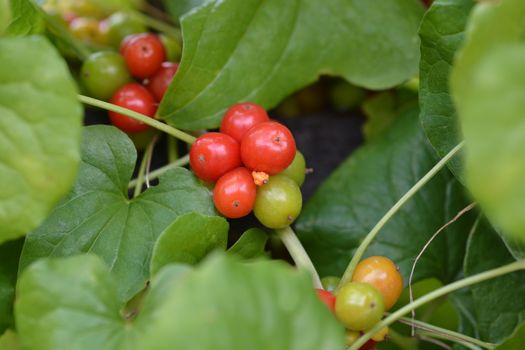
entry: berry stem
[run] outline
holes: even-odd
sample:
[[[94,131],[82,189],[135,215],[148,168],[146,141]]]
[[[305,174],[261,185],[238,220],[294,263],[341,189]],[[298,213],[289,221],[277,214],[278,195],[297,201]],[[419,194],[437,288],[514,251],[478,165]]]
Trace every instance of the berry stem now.
[[[168,162],[171,163],[175,161],[179,158],[179,153],[178,148],[177,141],[174,137],[168,136],[167,141]]]
[[[516,271],[525,269],[525,260],[521,260],[500,267],[477,274],[457,281],[442,287],[431,292],[402,307],[389,315],[385,319],[378,323],[371,329],[356,341],[348,350],[357,350],[375,334],[385,327],[386,327],[412,311],[413,310],[429,302],[447,294],[465,287],[498,277]]]
[[[357,249],[343,275],[337,289],[339,289],[345,284],[351,281],[355,269],[368,247],[380,231],[385,225],[412,196],[413,196],[429,181],[447,164],[449,160],[457,154],[464,147],[464,141],[456,146],[431,169],[413,186],[391,207],[366,236]]]
[[[195,137],[184,132],[178,129],[172,127],[155,119],[129,109],[125,108],[103,101],[86,96],[82,95],[78,95],[79,100],[85,104],[97,107],[118,113],[122,114],[129,117],[140,121],[154,128],[164,132],[189,144],[194,143],[196,139]]]
[[[189,155],[185,155],[179,159],[169,164],[157,169],[153,171],[149,174],[149,180],[151,180],[155,179],[159,177],[166,172],[177,167],[183,166],[189,163]],[[139,179],[137,178],[135,179],[134,179],[129,182],[128,189],[135,187]]]
[[[312,276],[314,287],[317,288],[323,289],[321,281],[317,272],[311,260],[291,227],[289,226],[282,229],[275,230],[290,254],[297,267],[304,269],[310,272]]]

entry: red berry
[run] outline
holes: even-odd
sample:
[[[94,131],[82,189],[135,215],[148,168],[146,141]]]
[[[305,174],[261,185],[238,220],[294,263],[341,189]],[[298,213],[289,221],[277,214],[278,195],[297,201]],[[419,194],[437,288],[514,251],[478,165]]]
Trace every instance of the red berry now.
[[[335,308],[336,298],[331,292],[321,289],[316,289],[316,291],[320,300],[327,305],[327,306],[332,313],[335,313]]]
[[[190,165],[196,176],[205,181],[213,182],[229,171],[239,167],[241,164],[239,149],[239,145],[237,141],[231,137],[225,134],[214,132],[210,132],[199,137],[192,146],[190,150]]]
[[[124,56],[129,44],[136,35],[137,34],[133,34],[126,36],[121,42],[119,50],[119,51],[122,56]]]
[[[258,171],[262,171],[271,175],[277,174],[287,168],[292,162],[296,153],[296,145],[292,134],[288,128],[278,122],[270,121],[257,124],[248,131],[242,139],[241,148],[241,158],[246,167],[252,170]]]
[[[215,206],[221,214],[228,218],[239,218],[248,215],[252,210],[254,205],[256,194],[256,186],[252,178],[250,171],[243,167],[242,167],[232,170],[220,177],[215,186],[213,193],[213,198]]]
[[[231,136],[240,142],[247,131],[257,124],[268,121],[270,120],[264,108],[254,103],[246,102],[244,103],[239,103],[232,106],[227,110],[221,123],[220,131]]]
[[[153,117],[156,110],[154,98],[148,91],[148,90],[139,84],[135,83],[131,83],[123,86],[114,94],[110,101],[111,103],[140,113],[149,117]],[[115,112],[110,111],[109,116],[111,123],[120,129],[128,133],[136,133],[148,129],[148,125],[135,119],[126,116]]]
[[[149,79],[146,85],[147,88],[157,100],[159,102],[161,101],[175,74],[177,70],[179,65],[177,63],[167,62],[163,62],[160,69]]]
[[[123,45],[124,52],[124,57],[130,72],[133,76],[140,78],[146,78],[152,76],[161,66],[165,59],[165,50],[160,40],[155,34],[148,33],[134,35],[126,44],[125,39]]]
[[[360,350],[373,350],[375,348],[376,342],[370,339],[365,344],[360,347]]]

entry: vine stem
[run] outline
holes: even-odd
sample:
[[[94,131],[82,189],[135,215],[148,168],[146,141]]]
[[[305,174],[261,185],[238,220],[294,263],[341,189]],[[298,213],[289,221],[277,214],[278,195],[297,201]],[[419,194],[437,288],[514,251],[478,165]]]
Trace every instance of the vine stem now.
[[[457,145],[430,170],[395,203],[370,231],[361,243],[357,249],[343,275],[337,289],[339,289],[345,284],[351,281],[355,269],[368,247],[388,221],[393,217],[404,204],[441,170],[448,162],[453,157],[464,147],[464,141]]]
[[[409,301],[414,302],[412,283],[416,268],[417,264],[424,253],[430,245],[436,238],[440,233],[460,218],[466,213],[473,209],[477,204],[474,202],[465,207],[450,220],[438,229],[425,244],[414,260],[409,276],[408,287],[409,285]],[[412,318],[415,319],[415,309],[412,312]],[[412,328],[411,333],[413,337],[416,331]]]
[[[293,260],[298,268],[302,268],[310,272],[312,276],[313,282],[315,288],[323,289],[321,281],[317,272],[311,260],[291,227],[287,226],[286,228],[275,230],[290,254]]]
[[[410,318],[404,317],[400,317],[397,322],[430,332],[434,335],[438,335],[443,338],[449,340],[458,342],[469,343],[473,344],[486,349],[493,349],[496,345],[491,343],[480,340],[454,331],[443,328],[418,320],[414,320]]]
[[[189,155],[185,155],[179,159],[167,165],[157,169],[149,173],[149,180],[152,180],[157,178],[169,170],[180,166],[183,166],[189,163]],[[135,187],[138,181],[138,178],[131,180],[128,185],[128,189]]]
[[[516,271],[525,269],[525,260],[521,260],[500,267],[477,274],[457,281],[442,287],[431,292],[406,305],[387,316],[385,319],[378,323],[371,329],[356,341],[348,350],[357,350],[375,334],[385,327],[386,327],[412,311],[413,310],[429,302],[449,293],[471,285],[485,281],[506,274]]]
[[[86,96],[82,95],[78,95],[79,100],[83,103],[89,105],[97,107],[122,114],[142,122],[154,128],[164,132],[189,144],[194,143],[196,139],[195,137],[184,132],[178,129],[172,127],[155,119],[129,109],[118,106],[110,103]]]

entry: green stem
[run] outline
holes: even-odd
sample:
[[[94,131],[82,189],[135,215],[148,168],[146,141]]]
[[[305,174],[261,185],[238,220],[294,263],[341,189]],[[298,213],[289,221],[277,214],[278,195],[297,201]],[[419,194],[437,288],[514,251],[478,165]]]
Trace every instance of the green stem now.
[[[276,230],[276,232],[290,254],[297,267],[304,269],[310,272],[312,276],[314,287],[322,289],[323,288],[318,274],[313,264],[296,235],[294,231],[288,226],[284,228]]]
[[[460,151],[464,145],[464,142],[462,142],[456,146],[444,157],[411,188],[401,197],[398,201],[378,222],[367,235],[357,249],[343,275],[339,284],[338,289],[347,283],[351,281],[354,270],[368,247],[380,231],[385,225],[409,199],[416,193],[442,169],[448,162],[448,161]]]
[[[129,109],[124,108],[119,106],[83,95],[78,95],[79,100],[85,104],[97,107],[118,113],[122,114],[129,117],[140,121],[154,128],[164,132],[177,138],[191,145],[196,139],[195,137],[184,132],[178,129],[172,127],[155,119],[149,117]]]
[[[134,194],[134,198],[138,196],[141,192],[145,177],[145,175],[149,170],[149,164],[150,164],[154,148],[156,142],[159,135],[155,135],[149,143],[144,153],[140,166],[135,186]],[[146,178],[146,183],[149,188],[149,183]]]
[[[153,171],[149,174],[149,180],[151,180],[155,179],[159,177],[167,171],[174,168],[188,164],[189,160],[189,155],[185,155],[185,156],[167,165],[157,169]],[[130,181],[128,185],[128,189],[135,187],[139,179],[138,178]]]
[[[436,339],[444,340],[448,341],[452,341],[459,344],[471,349],[480,349],[479,347],[474,344],[472,344],[469,342],[464,341],[457,339],[452,339],[446,336],[441,335],[426,331],[418,331],[416,334],[419,336]]]
[[[367,332],[352,345],[348,350],[357,350],[376,333],[388,326],[413,310],[425,304],[442,296],[465,287],[491,279],[506,274],[516,271],[525,269],[525,260],[521,260],[490,270],[462,279],[433,291],[406,305],[392,313]]]
[[[172,26],[162,21],[144,14],[138,11],[130,11],[131,16],[135,18],[145,24],[145,25],[158,31],[166,34],[175,38],[181,38],[181,32],[179,29]]]
[[[419,329],[428,331],[433,334],[438,335],[449,340],[455,341],[459,341],[474,344],[480,347],[487,349],[493,349],[496,345],[491,343],[480,340],[463,334],[433,325],[419,320],[414,320],[410,318],[404,317],[400,317],[397,321],[406,325],[413,326]]]
[[[144,180],[145,170],[146,172],[147,156],[147,152],[144,152],[144,154],[141,161],[140,166],[137,177],[137,181],[135,183],[133,198],[137,197],[141,192]]]

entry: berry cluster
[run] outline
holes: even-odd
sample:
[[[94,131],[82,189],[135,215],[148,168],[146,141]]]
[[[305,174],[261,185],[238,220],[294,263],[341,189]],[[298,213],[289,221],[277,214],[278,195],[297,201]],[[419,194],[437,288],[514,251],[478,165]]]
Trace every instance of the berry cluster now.
[[[390,259],[380,256],[372,256],[361,261],[357,266],[352,277],[352,281],[344,285],[338,290],[334,289],[338,283],[338,277],[329,277],[323,280],[324,289],[317,289],[318,297],[324,302],[337,318],[347,329],[346,339],[348,345],[354,343],[363,333],[368,331],[380,321],[384,312],[393,307],[401,295],[403,287],[403,279],[397,267]],[[371,340],[360,349],[372,349],[376,342],[384,341],[388,333],[387,327],[373,336]]]
[[[247,215],[253,210],[255,215],[262,224],[270,228],[281,228],[291,224],[299,214],[302,206],[302,197],[299,187],[303,183],[305,174],[305,164],[303,155],[296,150],[295,140],[290,130],[280,123],[270,120],[265,110],[255,103],[238,103],[229,108],[225,114],[220,127],[220,132],[209,132],[199,137],[190,149],[190,166],[197,177],[207,182],[215,182],[213,197],[215,206],[222,215],[229,218],[239,218]]]
[[[154,117],[158,104],[162,99],[178,68],[178,63],[167,61],[168,49],[161,36],[153,33],[145,32],[126,36],[120,41],[119,52],[112,50],[104,50],[93,53],[85,60],[81,68],[81,82],[87,93],[91,96],[140,113],[149,117]],[[138,133],[148,129],[147,125],[139,121],[115,112],[109,112],[109,117],[112,124],[128,133]],[[78,21],[84,18],[79,16],[71,22],[70,29]]]

